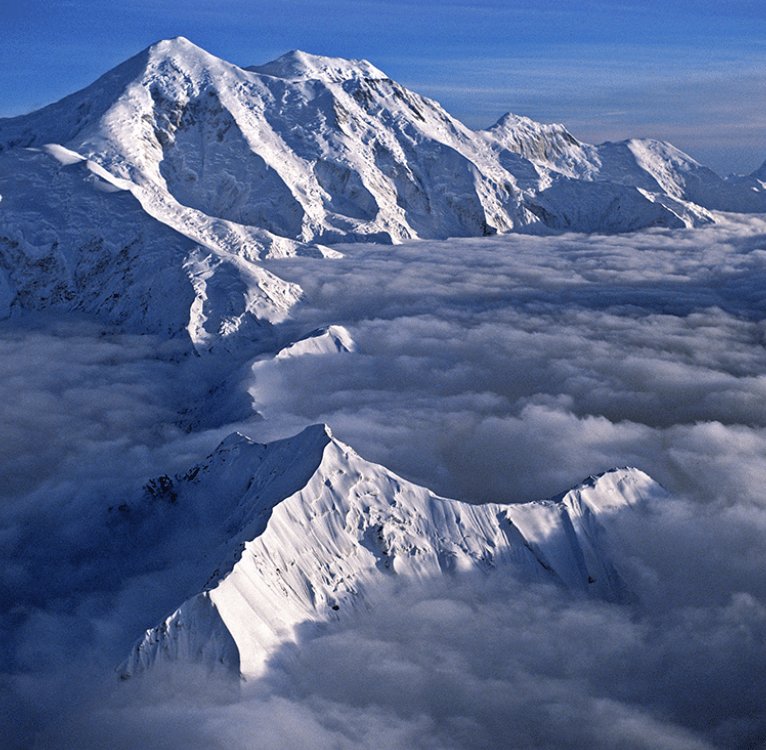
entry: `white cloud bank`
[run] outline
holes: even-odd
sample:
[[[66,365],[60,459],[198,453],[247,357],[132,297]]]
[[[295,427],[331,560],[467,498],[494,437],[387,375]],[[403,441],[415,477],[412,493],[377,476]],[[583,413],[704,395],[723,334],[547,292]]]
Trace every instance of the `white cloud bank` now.
[[[324,263],[300,258],[273,263],[272,269],[302,283],[308,296],[300,315],[307,329],[322,322],[345,325],[359,346],[354,355],[256,363],[252,391],[257,408],[267,419],[254,436],[292,432],[299,423],[324,421],[362,454],[448,496],[474,500],[521,501],[556,494],[591,473],[626,464],[639,466],[672,490],[706,498],[758,496],[766,434],[766,361],[763,288],[766,259],[763,221],[753,221],[700,231],[653,231],[625,237],[573,236],[542,238],[507,236],[476,242],[420,243],[389,249],[353,246],[344,259]]]
[[[394,592],[367,614],[328,630],[279,655],[266,679],[242,685],[239,694],[192,671],[119,685],[110,674],[134,638],[177,603],[162,600],[162,578],[182,572],[185,551],[166,528],[154,528],[144,548],[131,548],[115,531],[108,508],[152,475],[181,470],[203,456],[238,411],[227,407],[190,434],[202,398],[219,383],[222,370],[205,369],[154,338],[99,334],[93,324],[7,323],[0,334],[1,459],[4,477],[0,540],[4,550],[0,716],[8,748],[151,748],[743,748],[758,747],[766,730],[762,697],[766,692],[766,304],[766,221],[757,217],[701,230],[651,231],[629,236],[504,237],[387,247],[349,246],[343,259],[291,259],[270,262],[270,270],[302,285],[307,294],[290,327],[302,333],[331,324],[346,326],[357,345],[355,352],[260,361],[230,377],[250,387],[255,407],[266,419],[240,423],[257,440],[270,440],[322,420],[363,455],[445,495],[475,501],[513,502],[548,497],[614,465],[637,465],[666,486],[680,499],[619,529],[619,567],[639,597],[633,605],[609,605],[569,598],[554,589],[520,588],[510,580],[458,580]]]

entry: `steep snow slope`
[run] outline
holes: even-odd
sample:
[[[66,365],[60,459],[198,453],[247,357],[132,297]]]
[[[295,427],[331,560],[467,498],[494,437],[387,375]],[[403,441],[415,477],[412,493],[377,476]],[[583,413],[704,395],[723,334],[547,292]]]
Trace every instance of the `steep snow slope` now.
[[[147,212],[203,245],[234,251],[254,259],[261,251],[276,254],[300,250],[299,242],[333,242],[364,239],[395,241],[402,238],[471,235],[522,228],[542,219],[528,207],[528,199],[559,181],[596,181],[607,195],[614,185],[630,186],[682,201],[726,203],[727,210],[763,210],[763,196],[751,197],[740,185],[728,184],[667,145],[637,141],[594,147],[579,143],[563,128],[508,115],[487,131],[475,133],[448,115],[439,105],[396,84],[368,62],[319,57],[296,51],[263,66],[242,69],[216,58],[182,38],[157,43],[109,73],[87,89],[41,111],[0,123],[0,144],[4,149],[57,142],[99,163],[113,175],[127,181]],[[646,206],[636,198],[628,226],[701,221],[705,213],[645,196]]]
[[[190,513],[204,498],[207,534],[214,538],[223,528],[230,538],[215,548],[222,558],[204,591],[186,600],[162,625],[146,633],[121,669],[123,676],[135,674],[162,660],[188,659],[250,676],[261,674],[269,657],[282,645],[295,639],[297,626],[332,620],[355,608],[374,605],[376,591],[393,577],[427,580],[461,571],[496,572],[530,581],[546,581],[615,602],[628,595],[610,556],[604,520],[662,492],[650,478],[636,469],[620,469],[592,479],[557,499],[519,505],[474,505],[441,498],[358,456],[352,449],[333,438],[327,428],[317,424],[289,441],[261,447],[242,436],[229,436],[200,470],[192,470],[172,488],[179,513]]]
[[[766,211],[766,194],[762,178],[724,181],[668,144],[637,140],[599,146],[581,144],[563,128],[508,114],[487,131],[472,132],[430,100],[401,87],[368,62],[321,57],[295,51],[263,66],[241,69],[209,54],[182,38],[158,42],[108,73],[86,89],[32,114],[0,122],[0,316],[18,307],[55,305],[93,311],[155,331],[187,330],[199,349],[245,331],[256,336],[259,323],[281,321],[301,292],[258,267],[259,258],[299,253],[336,254],[323,244],[364,240],[382,242],[550,228],[618,233],[653,226],[689,226],[715,220],[710,210]]]

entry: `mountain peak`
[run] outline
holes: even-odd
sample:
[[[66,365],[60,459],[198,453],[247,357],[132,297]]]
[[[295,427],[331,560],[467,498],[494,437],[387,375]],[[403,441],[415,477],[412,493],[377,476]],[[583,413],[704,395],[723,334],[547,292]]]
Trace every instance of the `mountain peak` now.
[[[568,131],[562,124],[545,124],[537,122],[527,117],[519,116],[509,112],[504,115],[490,128],[486,132],[505,146],[534,162],[556,160],[563,154],[574,149],[578,149],[582,146]]]
[[[338,82],[355,78],[362,78],[383,79],[388,78],[385,74],[366,60],[353,60],[316,55],[298,50],[293,50],[275,60],[260,66],[251,66],[245,70],[288,80],[299,80],[318,79],[328,82]]]
[[[306,445],[311,443],[322,442],[326,443],[334,438],[328,425],[321,423],[316,423],[306,427],[299,433],[291,438],[284,439],[284,442],[292,442],[294,450],[298,446]],[[252,446],[264,447],[239,431],[235,431],[227,436],[220,442],[211,455],[213,456]]]
[[[182,56],[203,57],[209,59],[219,59],[201,47],[195,44],[185,37],[180,36],[159,40],[148,47],[144,52],[151,58],[165,58]]]
[[[187,50],[191,49],[196,50],[203,49],[194,44],[185,37],[180,36],[159,40],[151,45],[147,50],[166,53],[174,51]]]
[[[236,66],[219,58],[182,36],[157,41],[137,56],[146,60],[148,68],[164,76],[168,75],[172,71],[178,73],[179,69],[188,74],[195,71],[204,75],[220,76],[224,70],[237,70]]]
[[[751,175],[761,180],[766,180],[766,161],[762,162],[764,163]]]
[[[666,493],[663,487],[656,482],[647,474],[641,470],[633,467],[619,467],[590,477],[572,489],[554,499],[570,507],[587,506],[591,512],[607,514],[616,512],[628,506],[639,504],[643,499],[664,497]]]
[[[656,495],[657,485],[646,475],[634,469],[617,470],[592,478],[565,495],[562,502],[473,505],[440,497],[358,456],[350,447],[332,438],[326,425],[316,424],[292,438],[246,450],[210,470],[191,473],[192,481],[177,485],[178,507],[188,507],[197,496],[211,512],[200,529],[199,548],[215,528],[230,540],[217,548],[222,563],[216,568],[202,592],[182,602],[169,618],[138,641],[120,671],[125,678],[164,660],[192,660],[234,675],[261,676],[273,653],[296,638],[303,623],[325,623],[371,605],[393,575],[412,580],[427,580],[462,572],[488,572],[500,568],[528,583],[553,582],[571,591],[611,601],[624,601],[631,596],[612,561],[606,519]]]

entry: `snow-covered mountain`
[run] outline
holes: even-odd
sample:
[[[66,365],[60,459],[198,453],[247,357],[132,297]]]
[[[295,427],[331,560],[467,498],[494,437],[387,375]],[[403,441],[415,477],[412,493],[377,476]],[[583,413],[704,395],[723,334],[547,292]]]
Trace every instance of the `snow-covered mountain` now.
[[[264,339],[263,327],[283,320],[302,292],[297,286],[280,279],[238,253],[199,244],[145,211],[128,182],[115,178],[99,164],[59,145],[50,144],[37,148],[16,148],[0,154],[0,319],[24,309],[62,308],[97,313],[129,329],[169,335],[188,334],[196,345],[204,347],[235,332]]]
[[[188,660],[250,677],[262,673],[270,656],[296,638],[297,629],[340,618],[356,608],[374,606],[377,592],[393,578],[426,581],[461,572],[516,576],[526,582],[554,582],[570,590],[612,601],[623,601],[630,595],[613,563],[607,527],[610,518],[663,493],[660,487],[638,469],[617,469],[590,480],[556,499],[516,505],[473,505],[437,496],[358,456],[351,448],[334,439],[326,426],[314,425],[293,438],[263,446],[237,434],[228,437],[205,462],[174,481],[167,477],[149,484],[149,501],[166,500],[199,531],[194,564],[209,577],[206,587],[186,600],[162,623],[139,640],[120,672],[127,678],[165,660]]]
[[[580,143],[563,128],[508,114],[487,131],[471,131],[433,101],[406,90],[368,62],[319,57],[295,51],[263,66],[243,69],[216,58],[181,37],[155,44],[108,73],[87,88],[34,113],[0,122],[0,316],[18,307],[60,306],[97,312],[149,331],[187,332],[198,347],[284,319],[301,291],[258,266],[259,258],[299,253],[334,254],[326,245],[350,241],[396,242],[408,238],[437,238],[552,229],[617,232],[652,226],[679,227],[714,221],[713,211],[766,211],[766,191],[759,175],[725,181],[666,143],[638,140],[595,146]]]

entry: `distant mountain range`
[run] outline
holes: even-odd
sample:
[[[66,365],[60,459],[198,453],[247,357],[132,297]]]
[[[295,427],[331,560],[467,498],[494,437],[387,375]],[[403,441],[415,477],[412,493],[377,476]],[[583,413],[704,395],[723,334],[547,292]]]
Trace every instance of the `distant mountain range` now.
[[[643,139],[593,146],[580,143],[561,125],[544,125],[509,114],[488,130],[473,132],[443,110],[439,104],[405,89],[368,62],[321,57],[294,51],[266,65],[243,69],[216,58],[181,37],[157,43],[109,72],[87,88],[32,114],[0,121],[0,317],[17,308],[61,307],[95,312],[138,329],[173,335],[187,332],[198,349],[236,334],[258,339],[266,326],[284,319],[302,291],[258,266],[259,258],[301,254],[333,255],[328,245],[362,241],[392,243],[406,239],[478,236],[511,231],[625,232],[650,227],[695,226],[715,221],[717,212],[766,212],[766,165],[749,177],[722,179],[667,143]]]

